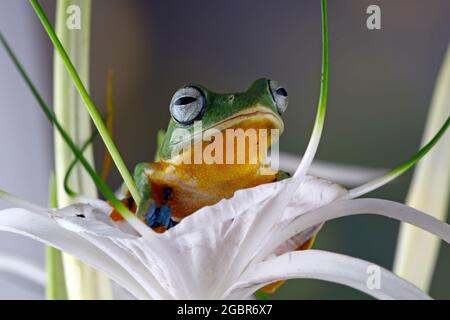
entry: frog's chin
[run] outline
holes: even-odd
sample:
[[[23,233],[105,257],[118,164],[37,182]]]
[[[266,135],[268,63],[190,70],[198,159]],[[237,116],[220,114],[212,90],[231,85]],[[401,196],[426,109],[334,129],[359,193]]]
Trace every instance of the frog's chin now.
[[[211,126],[202,129],[197,132],[190,135],[188,139],[179,142],[176,147],[179,151],[184,150],[177,155],[164,161],[174,164],[182,162],[186,157],[190,158],[195,144],[201,144],[210,143],[215,140],[216,134],[222,134],[223,137],[228,137],[229,131],[237,135],[248,135],[255,134],[258,145],[262,136],[268,139],[265,144],[268,148],[272,142],[276,142],[283,131],[284,125],[282,120],[279,115],[266,107],[256,106],[242,111]],[[191,142],[198,141],[194,144]],[[252,134],[251,130],[254,130]]]
[[[211,131],[211,129],[215,129],[221,131],[228,129],[236,129],[240,128],[245,129],[266,129],[268,130],[273,129],[278,130],[280,135],[283,131],[284,127],[283,121],[280,116],[271,110],[265,107],[259,106],[246,109],[209,127],[202,130],[203,137],[207,139],[208,138],[208,131]]]

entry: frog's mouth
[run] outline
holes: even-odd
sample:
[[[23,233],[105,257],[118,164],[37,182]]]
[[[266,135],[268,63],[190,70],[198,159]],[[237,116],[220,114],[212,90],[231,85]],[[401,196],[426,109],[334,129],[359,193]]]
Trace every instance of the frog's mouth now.
[[[257,106],[257,107],[250,108],[240,112],[215,124],[214,125],[202,130],[203,138],[208,140],[209,136],[208,131],[212,131],[210,129],[215,129],[221,131],[228,129],[264,129],[271,130],[269,129],[279,130],[281,135],[284,128],[283,122],[279,115],[275,113],[269,109],[262,107]]]
[[[230,153],[229,146],[229,141],[244,143],[244,147],[247,160],[254,157],[258,157],[259,161],[259,155],[251,155],[251,153],[261,152],[258,148],[256,152],[251,147],[252,144],[260,148],[268,148],[272,143],[276,142],[283,131],[284,127],[283,121],[278,114],[267,108],[262,106],[256,106],[242,111],[215,124],[192,133],[188,138],[178,142],[176,148],[183,151],[176,156],[171,158],[170,162],[178,163],[192,157],[197,145],[203,152],[207,146],[215,141],[218,135],[221,136],[223,148],[223,153]],[[237,147],[233,146],[233,153],[239,148],[239,144]]]

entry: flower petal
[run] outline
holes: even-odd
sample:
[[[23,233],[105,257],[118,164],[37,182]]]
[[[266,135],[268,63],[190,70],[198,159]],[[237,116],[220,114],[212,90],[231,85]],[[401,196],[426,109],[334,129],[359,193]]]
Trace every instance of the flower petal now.
[[[308,171],[309,174],[333,181],[348,187],[355,186],[375,178],[387,172],[389,169],[365,167],[356,165],[350,165],[317,160],[315,158]],[[294,172],[298,166],[302,158],[301,156],[285,152],[280,152],[279,156],[280,158],[280,169],[287,172]]]
[[[269,255],[277,247],[292,237],[309,228],[318,224],[337,218],[351,215],[362,214],[376,214],[385,216],[415,225],[431,233],[436,235],[448,243],[450,242],[450,226],[447,224],[411,207],[393,201],[378,199],[354,199],[352,200],[341,200],[335,201],[327,205],[299,216],[287,226],[279,231],[278,234],[273,236],[270,243],[254,258],[255,262],[259,262]]]
[[[140,244],[141,238],[115,237],[108,232],[106,234],[96,235],[91,231],[89,232],[80,229],[79,235],[87,240],[96,246],[109,256],[120,265],[125,266],[129,274],[139,283],[142,288],[144,288],[148,295],[154,299],[172,299],[175,297],[160,284],[160,279],[155,276],[153,270],[147,267],[149,264],[150,266],[164,264],[160,261],[144,259],[141,259],[142,254],[137,254],[148,248],[146,248]],[[138,248],[137,253],[132,249],[136,247]],[[152,242],[152,248],[157,247]],[[123,288],[127,288],[126,284]],[[153,252],[153,250],[148,251]]]
[[[171,271],[166,275],[159,271],[159,278],[173,277],[177,274],[184,274],[183,279],[176,280],[170,280],[172,284],[177,284],[180,288],[182,281],[189,291],[182,294],[198,298],[205,298],[205,294],[210,293],[206,298],[219,297],[230,284],[237,279],[244,270],[251,259],[265,242],[270,240],[272,234],[283,228],[299,215],[329,203],[344,193],[344,189],[327,181],[314,177],[308,176],[292,198],[285,200],[289,203],[284,213],[279,199],[273,201],[274,197],[282,196],[286,185],[294,185],[299,182],[294,179],[287,179],[280,182],[238,191],[232,199],[224,200],[213,206],[203,208],[192,215],[184,219],[180,224],[161,235],[166,246],[170,242],[171,246],[167,251],[176,252],[178,265],[166,266]],[[318,230],[318,226],[305,232],[305,241]],[[141,260],[150,259],[149,255]],[[217,274],[222,275],[218,281]],[[154,264],[147,268],[155,268]],[[147,247],[143,252],[150,251]],[[143,254],[136,252],[138,256]]]
[[[143,249],[149,252],[154,252],[155,240],[158,236],[155,232],[155,237],[150,238],[152,245],[144,249],[141,243],[143,238],[129,233],[124,232],[120,229],[101,211],[108,208],[97,205],[94,207],[90,204],[85,204],[79,203],[74,205],[55,211],[54,216],[54,220],[63,228],[69,232],[73,232],[90,243],[98,248],[120,265],[126,266],[127,271],[147,292],[147,294],[156,299],[169,299],[174,298],[159,283],[152,271],[154,271],[146,266],[157,264],[154,260],[150,261],[140,259],[140,253]],[[134,246],[139,248],[135,254],[132,249]]]
[[[10,210],[21,210],[29,216],[22,220],[16,229],[8,228],[8,231],[24,234],[40,241],[48,243],[69,253],[102,270],[112,272],[106,272],[110,277],[139,298],[173,298],[177,295],[172,295],[164,288],[159,285],[160,279],[154,276],[152,271],[160,265],[167,263],[171,259],[157,259],[164,254],[157,251],[164,251],[161,245],[155,245],[160,241],[160,237],[150,229],[145,238],[151,245],[143,246],[141,241],[144,237],[138,237],[132,233],[123,232],[107,215],[111,208],[106,203],[99,200],[83,199],[84,203],[79,203],[57,210],[49,210],[35,206],[11,195],[5,193],[9,200],[13,200],[15,204],[22,205],[32,209],[39,208],[39,214],[19,209]],[[39,229],[23,233],[29,225],[32,216],[36,216],[44,224],[44,228],[50,229],[47,232]],[[56,231],[61,235],[70,235],[75,238],[68,250],[66,241],[52,236]],[[110,260],[101,265],[90,262],[97,255]],[[86,247],[91,247],[93,252],[92,257],[84,255]],[[149,255],[153,259],[142,259],[142,255],[134,255],[145,250],[145,255]],[[4,215],[5,219],[5,227],[11,218]],[[126,276],[127,281],[120,281]],[[80,251],[84,254],[77,253],[76,250]],[[169,273],[174,269],[167,269]],[[136,248],[135,253],[131,248]],[[120,273],[118,278],[116,271]],[[175,277],[167,277],[171,280]],[[147,266],[157,266],[152,268]]]
[[[51,218],[47,215],[32,212],[24,209],[15,208],[0,211],[0,230],[20,234],[55,247],[64,251],[84,261],[99,270],[103,272],[120,285],[124,287],[137,297],[142,298],[149,298],[147,292],[130,275],[127,270],[103,252],[81,237],[74,233],[62,228]]]
[[[298,278],[315,279],[328,281],[345,285],[366,293],[378,299],[430,299],[427,295],[413,285],[389,271],[366,261],[343,255],[324,251],[314,250],[307,250],[288,253],[269,261],[262,262],[252,267],[240,278],[239,282],[234,285],[228,291],[223,298],[233,299],[246,297],[265,285],[275,281]],[[375,288],[370,286],[369,280],[373,271],[371,270],[377,270],[378,274],[373,273],[373,276],[379,276],[379,288]]]
[[[212,206],[206,206],[185,218],[176,227],[172,228],[166,233],[174,237],[179,236],[185,233],[189,233],[209,228],[213,225],[221,223],[225,221],[234,219],[250,210],[254,210],[255,206],[261,204],[268,199],[280,193],[284,192],[286,185],[298,184],[297,180],[291,178],[277,182],[260,185],[255,187],[236,191],[233,197],[229,199],[224,199]],[[327,180],[312,176],[307,176],[303,182],[297,189],[294,195],[289,199],[286,209],[279,221],[287,222],[307,211],[314,209],[329,203],[346,193],[346,190],[340,186]],[[276,209],[276,214],[280,211]]]

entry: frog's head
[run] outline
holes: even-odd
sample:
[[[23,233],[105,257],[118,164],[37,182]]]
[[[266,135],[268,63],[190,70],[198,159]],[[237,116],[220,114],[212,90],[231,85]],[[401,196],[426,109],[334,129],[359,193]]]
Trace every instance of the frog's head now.
[[[209,139],[206,135],[213,128],[223,132],[227,129],[235,129],[239,128],[246,129],[252,128],[257,129],[278,129],[280,135],[283,130],[283,121],[281,116],[286,109],[288,102],[287,91],[276,82],[268,79],[258,79],[245,92],[229,94],[218,94],[211,91],[202,86],[190,85],[180,88],[174,95],[170,104],[171,119],[168,126],[167,132],[160,150],[161,160],[170,160],[174,149],[180,150],[189,146],[199,139]],[[178,132],[184,132],[181,139]],[[201,130],[199,130],[199,121],[201,121]],[[202,137],[197,137],[200,133]]]

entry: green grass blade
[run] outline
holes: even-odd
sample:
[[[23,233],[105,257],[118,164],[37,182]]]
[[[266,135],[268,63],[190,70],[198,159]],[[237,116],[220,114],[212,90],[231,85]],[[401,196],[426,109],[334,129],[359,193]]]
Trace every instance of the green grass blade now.
[[[404,173],[409,169],[428,153],[436,144],[443,136],[450,125],[450,117],[448,117],[438,131],[426,145],[424,146],[415,154],[408,160],[391,170],[386,174],[381,177],[371,181],[353,189],[349,190],[348,195],[344,198],[355,198],[365,194],[374,190],[390,182],[398,177]]]
[[[67,300],[67,291],[65,282],[64,269],[61,250],[48,246],[46,248],[46,269],[47,277],[46,292],[46,296],[47,300]],[[49,206],[52,208],[57,208],[58,206],[56,186],[56,179],[54,174],[52,172],[50,180],[50,197]]]
[[[80,78],[67,53],[60,41],[42,8],[37,0],[29,0],[35,11],[43,26],[47,32],[56,50],[59,54],[63,62],[84,102],[86,107],[110,154],[123,179],[136,203],[140,203],[140,195],[132,176],[128,170],[117,148],[112,140],[104,123],[83,83]]]
[[[147,226],[135,217],[133,213],[120,201],[116,197],[113,191],[109,187],[98,175],[94,169],[90,164],[62,126],[61,125],[53,112],[46,103],[32,82],[28,75],[0,31],[0,41],[21,75],[33,94],[42,110],[50,121],[57,129],[73,153],[78,159],[93,180],[100,191],[112,205],[136,230],[142,234],[145,234],[149,230]]]
[[[91,0],[56,0],[55,30],[68,55],[71,57],[73,65],[79,70],[79,75],[87,90],[89,90],[91,4]],[[54,112],[60,123],[71,136],[76,146],[81,146],[84,141],[90,138],[92,131],[92,122],[89,114],[84,107],[84,103],[72,83],[72,79],[66,70],[64,63],[55,50],[53,57],[53,92]],[[88,197],[97,198],[98,194],[96,187],[88,174],[75,158],[72,175],[66,175],[74,160],[73,153],[55,128],[54,133],[54,144],[55,172],[59,207],[64,207],[76,203],[75,194],[68,194],[65,189],[65,177],[70,178],[69,184],[81,194]],[[89,299],[102,300],[112,299],[112,291],[110,282],[104,275],[75,258],[63,252],[63,261],[68,298],[72,300],[85,300]],[[82,153],[91,166],[95,167],[93,148],[89,145],[81,149]],[[73,19],[77,24],[78,29],[70,29],[68,25],[68,19]],[[73,10],[69,18],[68,11],[69,7]]]
[[[66,193],[72,197],[75,197],[79,194],[76,192],[70,187],[69,182],[70,177],[74,168],[78,161],[78,158],[74,158],[70,164],[64,177],[64,189]],[[89,138],[81,147],[80,152],[84,153],[87,148],[92,144],[96,137],[97,137],[98,133],[97,131],[94,131]]]
[[[323,129],[326,115],[328,95],[329,67],[329,47],[327,7],[327,0],[321,0],[321,10],[322,32],[322,59],[321,76],[319,100],[317,110],[314,126],[307,148],[301,161],[294,175],[296,177],[305,175],[309,169],[314,158],[320,141]]]

